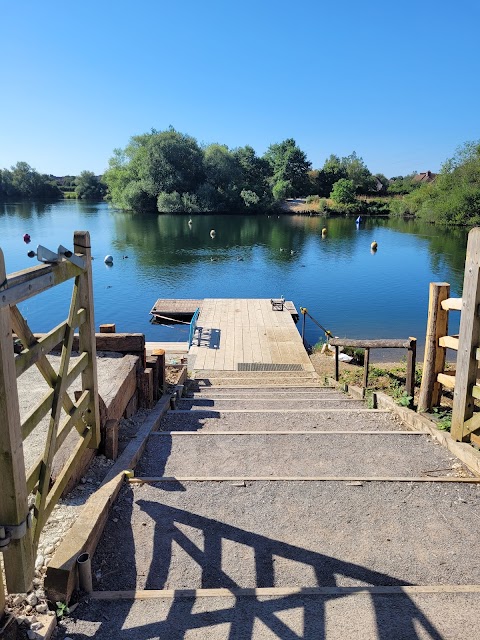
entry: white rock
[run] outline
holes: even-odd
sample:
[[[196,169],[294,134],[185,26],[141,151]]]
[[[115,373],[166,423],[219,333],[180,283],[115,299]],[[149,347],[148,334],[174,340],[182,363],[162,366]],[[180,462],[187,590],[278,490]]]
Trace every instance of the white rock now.
[[[35,593],[31,593],[27,595],[26,599],[27,603],[33,607],[34,606],[38,603],[38,599]]]
[[[31,612],[33,608],[31,605],[27,605],[25,608],[25,611],[27,614]]]
[[[43,623],[39,622],[36,622],[31,625],[31,630],[36,631],[37,631],[43,627],[44,626]]]
[[[23,622],[24,624],[27,620],[26,616],[22,615],[19,615],[17,616],[16,617],[17,622],[20,626]]]
[[[13,603],[16,607],[17,606],[21,605],[24,601],[24,596],[20,595],[18,595],[14,598]]]
[[[43,603],[36,605],[35,609],[37,612],[38,613],[43,614],[47,612],[48,610],[48,606],[46,603]]]
[[[40,555],[38,555],[35,564],[35,568],[38,569],[39,569],[43,566],[44,562],[44,556]]]
[[[54,553],[55,549],[55,547],[51,545],[45,548],[45,555],[50,555]]]

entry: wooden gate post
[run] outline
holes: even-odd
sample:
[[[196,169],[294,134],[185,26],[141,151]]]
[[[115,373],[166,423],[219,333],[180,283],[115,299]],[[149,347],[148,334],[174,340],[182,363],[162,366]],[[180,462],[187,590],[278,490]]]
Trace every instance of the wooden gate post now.
[[[25,466],[23,451],[23,444],[14,356],[10,309],[9,305],[0,307],[0,476],[1,480],[0,501],[0,525],[21,525],[26,521],[29,514]],[[34,574],[33,550],[31,530],[29,527],[24,535],[18,539],[12,539],[8,547],[3,551],[7,588],[10,593],[26,592],[30,589]],[[0,300],[6,283],[6,274],[3,253],[0,249]]]
[[[441,305],[442,301],[448,298],[450,293],[450,285],[446,283],[430,283],[429,302],[424,360],[418,407],[419,412],[426,411],[440,403],[441,395],[441,386],[437,379],[437,375],[443,372],[445,365],[446,349],[439,346],[439,338],[448,335],[448,311],[442,309]]]
[[[86,231],[74,231],[74,252],[83,256],[85,261],[86,270],[79,278],[79,284],[78,291],[80,308],[85,308],[87,316],[86,321],[79,328],[79,352],[89,352],[89,364],[82,373],[82,391],[90,390],[90,405],[84,417],[85,421],[92,430],[92,437],[89,443],[89,448],[98,448],[101,440],[97,372],[95,327],[94,320],[93,286],[92,280],[90,233]]]
[[[412,399],[409,406],[413,406],[413,401],[415,390],[415,379],[416,357],[416,338],[410,336],[410,346],[407,352],[407,360],[406,383],[405,389],[409,397],[410,395]]]
[[[480,228],[474,228],[469,232],[466,256],[459,338],[452,418],[451,434],[454,439],[460,441],[467,437],[464,428],[464,422],[473,416],[474,406],[472,391],[476,381],[478,366],[476,358],[476,349],[479,345],[480,337],[480,321],[478,315],[480,300]]]

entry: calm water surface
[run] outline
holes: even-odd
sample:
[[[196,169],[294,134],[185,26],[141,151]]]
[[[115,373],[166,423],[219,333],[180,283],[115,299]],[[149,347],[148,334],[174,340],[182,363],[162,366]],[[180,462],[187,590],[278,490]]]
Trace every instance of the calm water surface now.
[[[27,257],[27,251],[41,244],[53,250],[60,244],[72,247],[74,230],[89,230],[92,243],[95,308],[95,324],[114,322],[119,332],[144,332],[148,340],[185,340],[187,335],[184,327],[151,325],[149,312],[157,298],[254,297],[267,298],[284,296],[298,307],[303,306],[323,325],[336,335],[361,338],[418,337],[420,347],[424,344],[429,281],[450,282],[452,296],[461,296],[467,230],[448,230],[414,221],[372,219],[357,227],[353,218],[323,218],[303,216],[193,216],[191,226],[184,215],[135,215],[116,211],[104,203],[87,204],[72,200],[49,205],[28,203],[0,205],[0,247],[4,252],[7,274],[37,263]],[[34,331],[46,331],[65,318],[72,284],[67,283],[20,305]],[[323,333],[312,323],[307,321],[307,340],[314,344]],[[113,254],[114,266],[105,266],[103,259],[106,254]],[[29,233],[33,241],[27,246],[23,241],[23,233]],[[459,327],[456,317],[449,328],[452,333]],[[369,248],[375,239],[379,250],[373,254]],[[322,227],[328,227],[328,236],[322,240]],[[210,229],[216,229],[215,239],[209,236]]]

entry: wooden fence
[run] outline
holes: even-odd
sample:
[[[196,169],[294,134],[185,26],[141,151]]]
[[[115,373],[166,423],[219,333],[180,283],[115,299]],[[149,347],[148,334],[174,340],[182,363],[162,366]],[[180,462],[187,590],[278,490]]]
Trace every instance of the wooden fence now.
[[[477,385],[478,362],[480,357],[480,228],[475,228],[469,232],[466,257],[462,298],[450,298],[450,285],[446,283],[430,283],[430,292],[424,364],[418,410],[426,411],[440,404],[443,386],[454,392],[451,434],[455,440],[462,441],[474,440],[480,444],[480,438],[475,432],[480,430],[480,413],[475,413],[475,399],[480,399],[480,385]],[[453,309],[461,312],[459,336],[448,336],[448,315]],[[445,372],[446,348],[457,351],[456,370],[449,372]]]
[[[362,386],[364,390],[368,387],[369,357],[371,349],[392,348],[402,348],[407,350],[407,366],[405,391],[413,400],[415,385],[416,347],[416,338],[410,337],[407,339],[363,339],[333,338],[329,340],[329,344],[335,347],[335,380],[339,381],[339,346],[364,349],[364,373]]]
[[[7,589],[9,593],[24,592],[30,590],[34,574],[34,563],[41,530],[73,473],[84,449],[98,447],[100,438],[93,304],[90,237],[88,232],[75,232],[73,254],[65,253],[58,256],[58,261],[39,265],[7,276],[3,256],[0,249],[0,425],[0,474],[2,485],[0,496],[0,549],[3,554]],[[18,308],[17,304],[70,279],[74,280],[70,307],[67,319],[41,338],[36,338]],[[35,363],[51,390],[21,421],[17,385],[17,378]],[[32,467],[26,471],[22,443],[46,415],[50,416],[44,451]],[[52,485],[50,473],[54,456],[73,428],[78,432],[78,440],[66,464]],[[46,356],[54,346],[60,343],[62,347],[59,371],[55,371]],[[79,331],[79,359],[70,367],[73,338],[77,326]],[[76,400],[69,395],[68,388],[81,375],[81,392]],[[22,342],[15,355],[12,332]],[[3,581],[0,577],[0,604],[3,600]],[[33,496],[33,507],[29,508],[29,495]]]

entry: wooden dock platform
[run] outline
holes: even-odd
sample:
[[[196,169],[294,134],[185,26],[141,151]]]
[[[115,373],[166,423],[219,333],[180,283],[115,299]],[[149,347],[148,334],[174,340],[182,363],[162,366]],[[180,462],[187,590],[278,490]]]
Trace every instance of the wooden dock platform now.
[[[200,305],[201,310],[193,342],[189,352],[195,359],[194,369],[199,370],[237,371],[242,370],[279,371],[284,370],[313,371],[314,370],[293,319],[292,306],[296,313],[293,303],[284,305],[283,310],[273,310],[270,299],[204,299]]]

